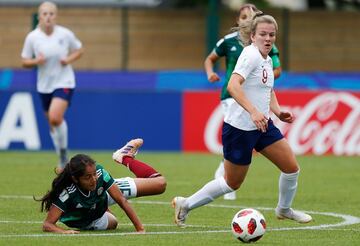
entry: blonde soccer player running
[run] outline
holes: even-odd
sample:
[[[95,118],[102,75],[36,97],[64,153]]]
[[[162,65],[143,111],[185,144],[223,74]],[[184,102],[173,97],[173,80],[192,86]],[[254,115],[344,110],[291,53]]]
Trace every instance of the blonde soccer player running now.
[[[236,22],[237,26],[232,28],[231,27],[232,33],[226,35],[216,43],[216,45],[212,52],[207,56],[204,62],[204,66],[207,76],[209,82],[214,83],[220,81],[220,77],[214,70],[215,63],[222,57],[225,57],[226,69],[226,73],[225,80],[222,87],[221,94],[221,105],[224,115],[229,106],[232,102],[232,98],[227,89],[228,83],[240,55],[245,46],[239,38],[239,26],[246,21],[253,18],[254,15],[259,11],[254,4],[247,3],[240,6]],[[276,46],[274,44],[268,55],[271,57],[273,65],[273,69],[275,80],[281,75],[281,65],[279,57],[279,52]],[[215,172],[215,179],[221,176],[224,176],[224,161],[222,160]],[[236,191],[230,192],[224,195],[225,200],[236,200]]]
[[[244,181],[251,162],[253,149],[257,150],[278,167],[281,172],[279,183],[279,198],[275,213],[277,218],[294,220],[301,223],[306,223],[312,220],[311,215],[291,209],[291,206],[296,193],[298,176],[300,169],[294,154],[286,140],[270,118],[270,110],[281,120],[288,123],[292,123],[294,118],[291,112],[282,111],[279,105],[273,88],[274,80],[272,61],[268,55],[275,41],[278,28],[275,19],[271,16],[258,13],[254,18],[240,25],[241,38],[246,45],[237,62],[227,88],[233,99],[225,115],[222,133],[225,175],[211,181],[187,198],[178,196],[172,200],[172,204],[175,209],[175,221],[178,226],[184,226],[189,211],[209,203],[220,196],[238,189]]]

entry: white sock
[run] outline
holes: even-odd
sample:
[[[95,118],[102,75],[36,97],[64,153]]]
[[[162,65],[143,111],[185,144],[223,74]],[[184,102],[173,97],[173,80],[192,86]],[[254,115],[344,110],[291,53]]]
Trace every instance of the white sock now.
[[[58,140],[58,132],[53,128],[52,132],[50,129],[50,135],[55,149],[56,153],[59,153],[60,152]]]
[[[294,198],[296,193],[297,187],[297,182],[300,170],[296,172],[288,174],[282,172],[279,178],[279,199],[277,207],[280,209],[287,209],[291,207]]]
[[[53,130],[49,132],[51,137],[56,151],[59,156],[60,160],[60,164],[63,165],[65,164],[67,158],[66,153],[66,152],[68,145],[68,131],[67,124],[65,120],[63,120],[63,122],[58,126],[57,127],[53,127]]]
[[[220,177],[223,177],[225,172],[224,168],[224,164],[223,160],[222,160],[219,165],[215,172],[214,177],[216,179]]]
[[[63,120],[63,121],[57,128],[59,129],[57,129],[59,133],[59,145],[60,149],[67,149],[68,145],[68,129],[67,124],[65,120]]]
[[[208,183],[195,193],[186,199],[185,206],[186,207],[190,210],[207,204],[211,202],[218,197],[234,190],[228,186],[223,176],[218,178],[213,180]]]

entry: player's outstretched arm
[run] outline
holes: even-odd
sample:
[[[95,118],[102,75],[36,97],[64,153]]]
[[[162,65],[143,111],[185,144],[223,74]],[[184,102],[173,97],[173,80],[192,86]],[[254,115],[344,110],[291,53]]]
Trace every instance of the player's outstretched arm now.
[[[117,185],[114,183],[108,190],[109,195],[113,198],[116,202],[124,211],[128,217],[132,222],[137,232],[145,232],[145,230],[141,222],[136,213],[132,207],[125,198],[122,194]]]

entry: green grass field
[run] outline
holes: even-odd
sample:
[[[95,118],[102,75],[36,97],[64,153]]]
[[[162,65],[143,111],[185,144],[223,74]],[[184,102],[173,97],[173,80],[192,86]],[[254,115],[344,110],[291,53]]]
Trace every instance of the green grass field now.
[[[292,221],[280,221],[275,218],[273,209],[277,202],[278,182],[279,171],[260,155],[255,157],[245,183],[237,192],[238,197],[237,201],[226,201],[221,198],[207,206],[195,210],[190,213],[187,222],[190,226],[184,229],[178,228],[173,224],[173,210],[170,205],[171,199],[177,195],[188,196],[201,187],[211,179],[221,157],[209,154],[151,153],[140,153],[137,158],[151,164],[166,177],[168,182],[167,190],[163,195],[133,199],[132,203],[146,227],[147,233],[143,235],[134,234],[134,229],[125,215],[117,206],[112,209],[118,217],[120,224],[116,230],[103,232],[83,232],[77,235],[61,235],[41,232],[41,224],[46,214],[40,212],[40,204],[32,199],[33,194],[38,198],[47,191],[54,176],[53,170],[56,157],[53,152],[0,152],[1,181],[0,202],[0,245],[138,245],[238,245],[243,243],[234,239],[230,231],[230,223],[233,216],[240,208],[251,207],[259,209],[265,216],[268,228],[264,237],[255,244],[265,245],[360,245],[360,157],[306,156],[298,158],[302,168],[297,195],[294,202],[294,208],[311,212],[315,221],[306,225],[299,224]],[[127,169],[112,162],[110,152],[84,152],[90,155],[107,169],[115,177],[132,176]]]

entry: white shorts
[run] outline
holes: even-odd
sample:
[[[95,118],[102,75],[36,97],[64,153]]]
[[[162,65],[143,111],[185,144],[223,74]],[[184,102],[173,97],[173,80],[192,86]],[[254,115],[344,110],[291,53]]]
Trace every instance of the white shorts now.
[[[115,179],[114,178],[115,182],[126,199],[134,198],[137,194],[137,190],[136,185],[134,179],[129,177],[128,177],[123,178]],[[83,229],[88,230],[107,230],[108,224],[108,216],[109,212],[105,212],[102,217],[92,222],[85,228]],[[107,192],[108,200],[108,206],[110,206],[116,203],[108,193]]]
[[[130,199],[136,197],[137,195],[137,188],[134,179],[130,177],[127,177],[123,178],[115,179],[115,182],[126,199]],[[116,203],[108,193],[108,206],[110,206]]]
[[[88,225],[88,226],[83,229],[88,230],[107,230],[108,224],[108,213],[110,212],[105,212],[102,217],[98,218],[100,219],[95,220]]]

